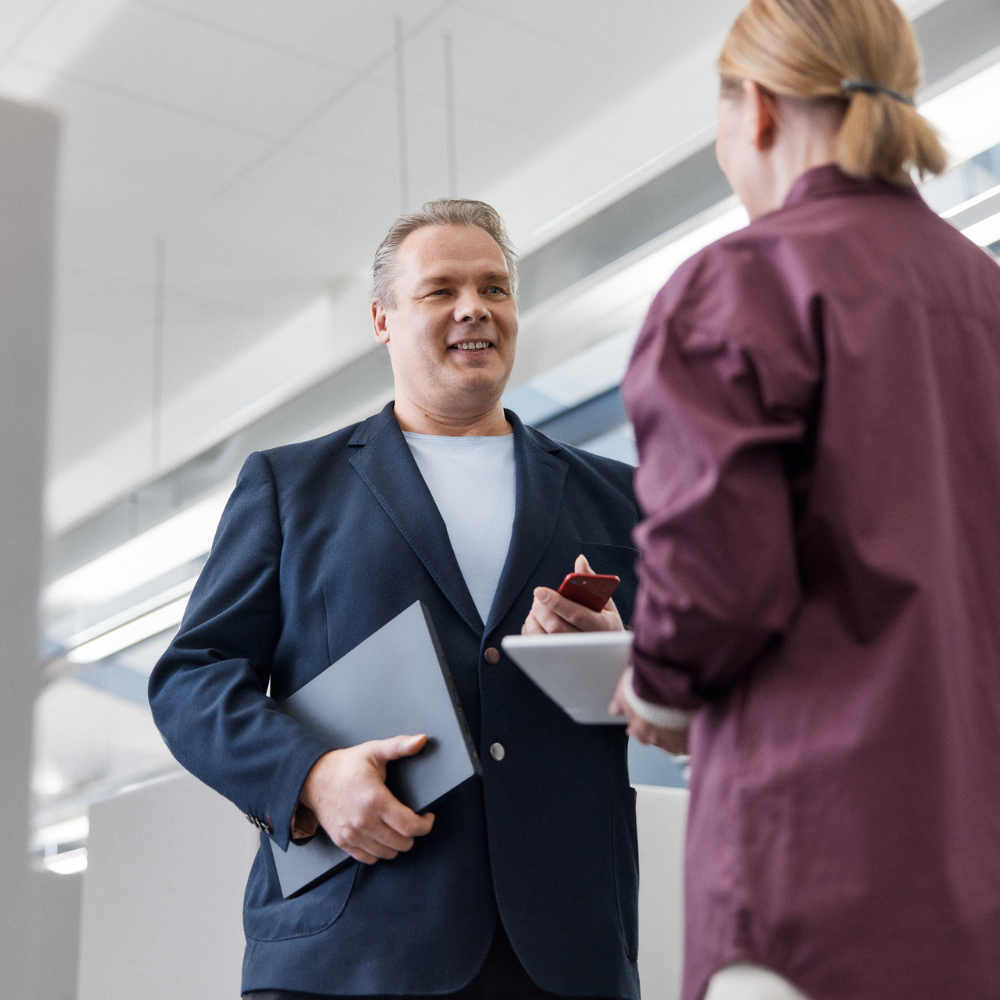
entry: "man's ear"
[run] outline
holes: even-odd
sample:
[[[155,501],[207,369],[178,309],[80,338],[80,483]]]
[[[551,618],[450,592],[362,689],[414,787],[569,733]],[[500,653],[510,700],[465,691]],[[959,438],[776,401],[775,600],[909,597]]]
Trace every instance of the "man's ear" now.
[[[390,336],[387,319],[387,312],[384,306],[378,301],[372,301],[371,308],[375,338],[381,344],[388,344]]]
[[[755,82],[748,80],[744,81],[745,96],[749,101],[754,146],[761,151],[772,148],[777,138],[778,124],[776,109],[775,95]]]

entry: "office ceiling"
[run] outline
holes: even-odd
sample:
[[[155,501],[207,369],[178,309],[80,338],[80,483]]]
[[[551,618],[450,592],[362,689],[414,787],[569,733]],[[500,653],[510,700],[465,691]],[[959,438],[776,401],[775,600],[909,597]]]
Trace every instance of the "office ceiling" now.
[[[449,192],[444,35],[452,37],[458,192],[477,197],[730,20],[740,3],[722,0],[694,4],[622,0],[615,4],[561,0],[511,0],[498,4],[459,0],[9,0],[0,7],[0,94],[43,102],[64,119],[50,468],[54,475],[149,414],[152,398],[157,243],[163,241],[164,267],[162,392],[165,402],[267,334],[311,299],[364,270],[381,235],[401,205],[395,50],[396,18],[402,19],[409,205]]]

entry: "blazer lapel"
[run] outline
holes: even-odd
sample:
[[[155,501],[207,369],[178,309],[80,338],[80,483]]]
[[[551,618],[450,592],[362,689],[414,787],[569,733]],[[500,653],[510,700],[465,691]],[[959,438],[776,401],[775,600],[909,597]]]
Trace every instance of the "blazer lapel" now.
[[[396,420],[391,402],[377,415],[362,423],[349,444],[357,449],[350,459],[351,463],[455,609],[477,634],[483,634],[483,624],[457,562],[442,518],[424,481]]]
[[[493,629],[504,617],[525,586],[549,545],[557,522],[567,470],[567,464],[555,456],[562,449],[540,433],[524,426],[514,413],[506,412],[515,434],[516,492],[514,523],[510,547],[486,627],[487,632]]]

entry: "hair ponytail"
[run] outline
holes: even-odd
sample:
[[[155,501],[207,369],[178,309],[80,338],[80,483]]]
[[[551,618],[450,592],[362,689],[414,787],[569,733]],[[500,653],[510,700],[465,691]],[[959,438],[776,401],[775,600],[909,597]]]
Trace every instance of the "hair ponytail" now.
[[[837,162],[847,175],[864,178],[874,177],[900,182],[909,181],[909,171],[914,168],[920,175],[941,173],[946,165],[946,155],[933,128],[912,106],[882,93],[854,92],[848,96],[848,106],[838,134]]]
[[[933,127],[911,106],[921,78],[921,55],[911,24],[892,0],[751,0],[732,26],[718,61],[724,80],[750,79],[777,94],[801,99],[844,102],[845,110],[838,137],[838,165],[847,174],[864,179],[876,178],[898,183],[909,183],[911,171],[938,174],[946,167],[946,155]]]

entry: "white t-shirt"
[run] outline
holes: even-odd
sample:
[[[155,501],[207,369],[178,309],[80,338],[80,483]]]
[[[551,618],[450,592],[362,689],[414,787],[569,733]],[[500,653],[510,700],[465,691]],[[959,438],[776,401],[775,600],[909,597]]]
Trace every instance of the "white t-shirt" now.
[[[487,621],[510,545],[514,520],[516,479],[514,453],[514,436],[438,436],[404,432],[404,436],[445,524],[459,567],[483,622]]]

